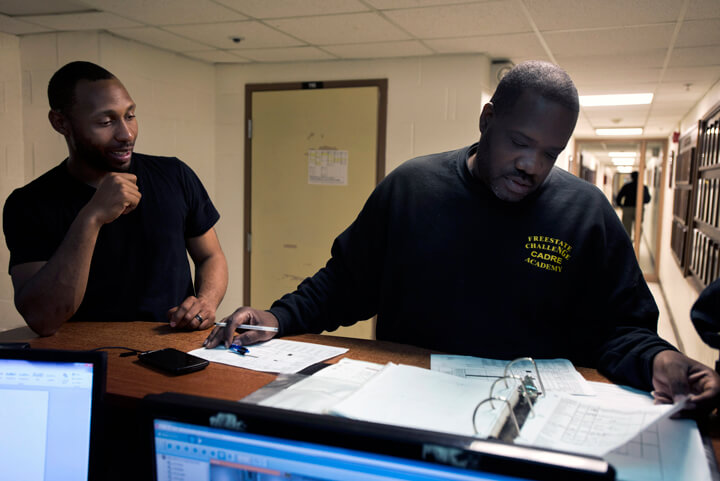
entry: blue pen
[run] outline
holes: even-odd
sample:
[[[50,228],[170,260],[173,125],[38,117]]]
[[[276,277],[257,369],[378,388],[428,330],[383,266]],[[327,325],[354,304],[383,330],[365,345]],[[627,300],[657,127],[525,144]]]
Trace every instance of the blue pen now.
[[[230,350],[238,354],[243,355],[247,354],[249,351],[249,349],[241,345],[237,344],[232,344],[229,349]]]

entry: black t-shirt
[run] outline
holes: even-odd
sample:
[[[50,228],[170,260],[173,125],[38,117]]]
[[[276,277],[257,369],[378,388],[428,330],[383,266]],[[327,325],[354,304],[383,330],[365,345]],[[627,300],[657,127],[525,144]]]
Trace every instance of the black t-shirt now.
[[[93,254],[86,293],[78,310],[71,320],[94,321],[121,321],[142,320],[165,321],[167,310],[177,305],[194,291],[186,249],[186,240],[206,233],[219,220],[219,215],[198,177],[187,165],[175,158],[157,157],[134,153],[129,171],[137,176],[137,182],[142,198],[136,209],[101,227]],[[61,243],[81,208],[91,199],[96,189],[75,179],[67,170],[66,160],[27,185],[14,191],[7,199],[4,209],[3,227],[10,254],[9,267],[29,262],[48,261]]]

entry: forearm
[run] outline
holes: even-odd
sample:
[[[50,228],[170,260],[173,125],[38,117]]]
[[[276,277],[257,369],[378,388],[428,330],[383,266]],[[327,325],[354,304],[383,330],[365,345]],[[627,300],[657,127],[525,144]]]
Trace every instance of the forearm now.
[[[78,310],[86,290],[91,260],[100,228],[102,224],[86,213],[83,208],[71,225],[64,239],[51,258],[15,292],[15,305],[31,329],[42,336],[52,334]]]
[[[212,304],[216,310],[223,298],[227,288],[228,280],[228,269],[226,260],[221,251],[204,259],[195,265],[195,284],[196,294],[198,298],[203,298]]]

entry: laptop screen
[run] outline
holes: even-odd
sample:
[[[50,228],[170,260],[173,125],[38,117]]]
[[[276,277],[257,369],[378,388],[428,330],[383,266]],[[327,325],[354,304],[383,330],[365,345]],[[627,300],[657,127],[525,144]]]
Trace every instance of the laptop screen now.
[[[264,481],[313,480],[339,481],[354,480],[485,480],[490,481],[614,479],[614,470],[602,460],[444,434],[247,404],[169,393],[145,396],[144,404],[145,422],[151,431],[156,481],[215,481],[238,480]]]
[[[87,480],[90,474],[91,452],[91,435],[94,421],[93,414],[104,386],[105,354],[65,351],[28,350],[0,350],[0,433],[0,463],[3,479],[21,479],[29,481]]]

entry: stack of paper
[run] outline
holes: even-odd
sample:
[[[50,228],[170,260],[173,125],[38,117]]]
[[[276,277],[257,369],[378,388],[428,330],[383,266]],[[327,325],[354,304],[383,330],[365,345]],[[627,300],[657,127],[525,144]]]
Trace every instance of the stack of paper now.
[[[470,436],[488,437],[500,431],[509,412],[503,402],[484,403],[475,415],[475,428],[473,428],[473,412],[480,402],[488,397],[494,379],[465,379],[412,366],[388,364],[384,369],[352,394],[332,407],[330,413],[356,419]],[[493,395],[510,399],[516,403],[517,395],[517,385],[499,383]]]

